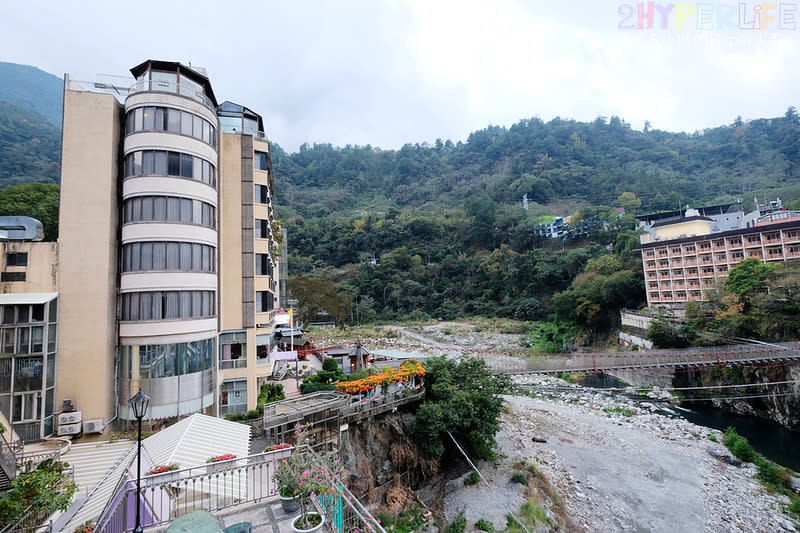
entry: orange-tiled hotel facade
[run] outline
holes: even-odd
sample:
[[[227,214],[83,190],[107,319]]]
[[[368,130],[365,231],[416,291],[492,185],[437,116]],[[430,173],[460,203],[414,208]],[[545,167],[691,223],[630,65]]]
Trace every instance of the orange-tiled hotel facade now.
[[[787,261],[793,259],[800,259],[800,219],[796,218],[786,222],[768,223],[750,228],[646,243],[639,246],[642,256],[648,306],[684,303],[688,301],[705,301],[718,279],[726,278],[730,269],[745,258],[756,258],[763,262]]]

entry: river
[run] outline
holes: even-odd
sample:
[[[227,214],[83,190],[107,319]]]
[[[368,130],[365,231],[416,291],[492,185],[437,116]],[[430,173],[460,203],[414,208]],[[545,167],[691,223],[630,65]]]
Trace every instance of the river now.
[[[732,413],[713,407],[700,406],[696,401],[677,408],[665,410],[665,414],[672,416],[680,416],[695,424],[724,431],[728,427],[733,426],[739,434],[747,438],[754,449],[769,459],[800,473],[800,432],[790,430],[773,421],[757,417]],[[594,388],[623,388],[629,385],[613,376],[589,373],[579,381],[581,385]]]

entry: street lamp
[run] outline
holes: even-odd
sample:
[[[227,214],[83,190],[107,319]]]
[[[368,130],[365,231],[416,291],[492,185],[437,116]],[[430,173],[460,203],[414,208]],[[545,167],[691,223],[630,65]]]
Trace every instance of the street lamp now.
[[[136,395],[128,400],[134,416],[137,420],[138,425],[137,444],[137,482],[136,505],[136,513],[134,533],[143,533],[143,528],[141,524],[140,511],[141,504],[140,500],[141,490],[140,481],[141,483],[141,451],[142,419],[145,415],[151,398],[147,395],[142,393],[141,387]]]

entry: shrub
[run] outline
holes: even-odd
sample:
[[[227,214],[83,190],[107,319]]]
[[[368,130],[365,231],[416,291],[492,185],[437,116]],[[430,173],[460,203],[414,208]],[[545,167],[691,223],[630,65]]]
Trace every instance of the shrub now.
[[[494,530],[492,523],[485,519],[480,519],[475,523],[475,527],[480,530],[492,533]]]
[[[308,394],[319,391],[336,391],[336,385],[331,383],[314,383],[303,382],[301,385],[301,394]]]
[[[511,477],[511,482],[525,485],[527,481],[525,474],[521,472],[515,472]]]
[[[463,514],[459,514],[445,529],[445,533],[463,533],[466,528],[466,520]]]
[[[41,511],[52,512],[56,510],[66,511],[77,488],[76,484],[68,479],[63,471],[68,464],[52,459],[47,459],[38,464],[35,470],[22,472],[11,482],[11,489],[0,498],[0,524],[8,525],[17,522],[22,516],[28,506]]]
[[[326,358],[323,363],[322,368],[324,371],[336,373],[340,370],[336,359],[332,358]]]
[[[723,443],[731,452],[735,456],[739,459],[746,462],[753,462],[757,454],[753,449],[746,438],[739,435],[733,427],[728,427],[725,432]]]
[[[480,481],[480,477],[477,472],[473,470],[464,480],[464,485],[469,486],[475,485],[476,484]]]

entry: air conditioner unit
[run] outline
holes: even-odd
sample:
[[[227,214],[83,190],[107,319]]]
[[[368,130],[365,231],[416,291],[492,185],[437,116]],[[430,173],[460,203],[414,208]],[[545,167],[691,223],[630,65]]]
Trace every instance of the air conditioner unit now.
[[[61,425],[58,426],[58,436],[73,435],[77,435],[81,433],[81,423],[73,423],[75,424]]]
[[[83,429],[84,433],[102,433],[104,428],[104,423],[103,419],[96,419],[92,420],[89,420],[83,423]]]
[[[75,411],[73,412],[62,413],[58,415],[57,422],[58,426],[64,425],[78,423],[82,421],[82,411]]]

